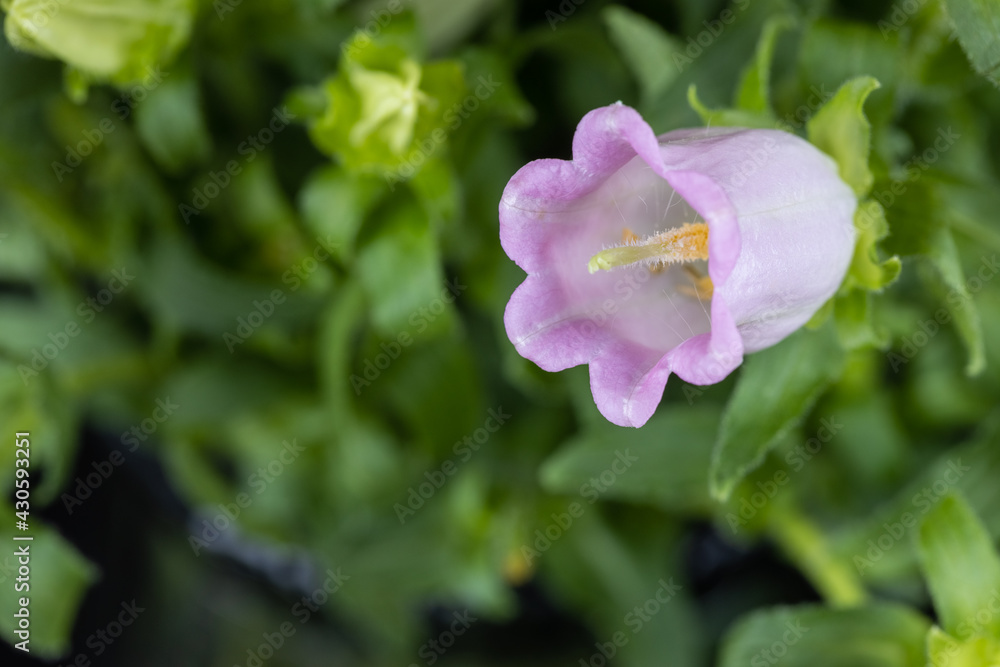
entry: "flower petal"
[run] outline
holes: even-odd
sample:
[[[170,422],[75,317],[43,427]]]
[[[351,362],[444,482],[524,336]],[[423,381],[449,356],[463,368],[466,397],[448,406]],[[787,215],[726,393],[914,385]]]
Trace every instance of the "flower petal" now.
[[[661,399],[670,371],[669,364],[664,364],[662,352],[644,347],[628,341],[615,340],[590,362],[591,389],[597,406],[604,417],[616,425],[630,427],[642,426],[653,414]]]
[[[506,330],[520,353],[546,370],[559,370],[583,363],[591,364],[591,386],[597,406],[611,422],[625,426],[642,426],[654,412],[671,372],[696,385],[721,381],[741,363],[745,353],[773,345],[803,324],[837,290],[852,255],[854,195],[838,176],[835,163],[802,139],[780,131],[731,128],[681,130],[657,137],[636,111],[619,103],[590,112],[581,120],[573,140],[573,161],[539,160],[525,166],[510,180],[500,203],[500,238],[506,253],[530,275],[513,295],[505,313]],[[590,275],[586,265],[596,253],[630,239],[647,237],[701,218],[708,226],[708,273],[714,290],[709,314],[694,278],[675,266],[667,268],[620,267]]]
[[[532,361],[544,370],[552,372],[563,370],[589,362],[609,335],[580,313],[575,311],[575,305],[569,302],[567,294],[552,280],[544,276],[530,275],[516,290],[508,303],[504,317],[505,326],[508,336],[522,356]]]

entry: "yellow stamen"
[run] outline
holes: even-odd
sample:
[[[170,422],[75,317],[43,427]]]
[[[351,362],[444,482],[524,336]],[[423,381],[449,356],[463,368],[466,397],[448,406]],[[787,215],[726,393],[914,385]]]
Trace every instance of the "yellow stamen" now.
[[[695,297],[700,300],[711,299],[714,292],[714,286],[709,276],[703,276],[693,267],[686,265],[681,268],[692,278],[693,286],[683,285],[678,285],[677,289],[680,293]]]
[[[685,223],[681,227],[668,230],[652,236],[638,243],[636,236],[627,228],[623,233],[623,245],[604,250],[593,256],[588,263],[589,273],[645,262],[661,265],[708,259],[708,225],[704,223]]]

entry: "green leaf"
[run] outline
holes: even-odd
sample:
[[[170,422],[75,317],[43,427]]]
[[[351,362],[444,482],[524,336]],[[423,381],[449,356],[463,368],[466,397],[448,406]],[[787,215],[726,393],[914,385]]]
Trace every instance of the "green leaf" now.
[[[954,319],[955,327],[966,348],[967,356],[965,371],[969,376],[979,374],[986,367],[986,359],[982,327],[978,310],[972,298],[953,236],[950,230],[942,227],[936,235],[936,242],[926,254],[935,269],[931,274],[931,279],[937,283],[934,287],[944,298],[949,307],[949,312]]]
[[[822,17],[808,23],[800,38],[800,49],[797,67],[799,80],[809,89],[808,111],[813,114],[817,109],[814,99],[820,104],[830,100],[841,86],[861,75],[872,77],[879,82],[879,93],[865,101],[865,117],[874,129],[875,142],[872,148],[881,161],[888,161],[896,149],[889,145],[894,129],[891,125],[898,112],[897,91],[910,92],[901,82],[914,65],[908,56],[901,56],[906,50],[897,34],[888,33],[876,27],[873,22],[849,21]],[[892,10],[903,13],[897,4]],[[796,115],[801,121],[807,119]]]
[[[834,300],[834,312],[837,331],[840,342],[845,349],[852,350],[865,347],[885,348],[889,342],[888,333],[884,330],[876,327],[872,320],[872,304],[873,298],[871,292],[855,289],[843,295],[837,296]]]
[[[971,61],[976,71],[996,85],[1000,85],[1000,6],[993,0],[944,0],[944,5],[955,26],[959,42]]]
[[[604,423],[596,423],[582,435],[569,441],[543,464],[540,473],[542,485],[552,493],[576,494],[588,480],[597,477],[613,463],[618,452],[628,452],[639,461],[607,488],[606,497],[653,505],[675,511],[709,512],[712,505],[705,484],[720,411],[714,406],[684,407],[658,411],[645,428],[624,430]]]
[[[883,242],[888,249],[901,255],[913,255],[927,261],[933,270],[919,272],[920,276],[931,292],[936,293],[947,314],[936,318],[943,323],[945,318],[954,319],[955,327],[966,349],[968,358],[965,371],[969,375],[979,374],[986,366],[983,335],[978,309],[972,298],[953,234],[947,223],[962,219],[962,213],[955,209],[969,204],[966,197],[956,196],[951,188],[936,175],[928,174],[921,182],[911,183],[887,212],[892,222],[893,234]],[[988,235],[980,240],[990,242]]]
[[[391,365],[361,394],[380,408],[379,419],[385,419],[387,414],[405,426],[411,442],[423,445],[424,451],[436,451],[443,456],[454,455],[453,446],[481,426],[488,416],[481,389],[482,381],[470,347],[459,338],[443,338],[424,343],[427,333],[419,334],[419,326],[408,330],[422,345],[411,349],[402,345]],[[366,360],[379,359],[378,354],[392,354],[392,349],[383,343],[363,349],[358,356]],[[355,362],[355,373],[362,374],[369,372],[363,362]]]
[[[519,88],[511,57],[500,49],[489,49],[476,46],[463,51],[462,60],[466,68],[466,82],[483,104],[483,110],[489,110],[490,121],[498,117],[505,122],[517,126],[529,126],[535,119],[536,113]]]
[[[161,84],[150,91],[147,98],[135,107],[135,120],[138,133],[143,143],[160,166],[167,172],[176,173],[185,168],[203,163],[209,155],[211,147],[211,137],[205,125],[201,108],[202,101],[194,77],[189,73],[174,73]],[[127,113],[127,109],[115,106],[111,108],[120,114]]]
[[[868,290],[878,291],[890,284],[897,278],[902,267],[900,259],[894,256],[882,261],[879,256],[877,244],[889,234],[889,229],[882,206],[877,202],[869,200],[860,203],[853,218],[857,234],[855,249],[845,282],[847,286],[856,285]]]
[[[736,126],[774,129],[783,127],[776,119],[770,100],[770,72],[776,40],[781,31],[793,25],[793,20],[788,14],[777,14],[769,17],[765,22],[758,39],[753,60],[744,68],[734,96],[734,108],[709,109],[698,99],[694,84],[688,88],[688,102],[708,126]]]
[[[381,336],[394,339],[403,332],[420,333],[427,329],[439,332],[447,329],[453,320],[452,306],[444,304],[444,309],[431,316],[419,311],[440,303],[445,284],[437,243],[424,214],[415,204],[406,204],[386,213],[384,226],[367,245],[360,249],[357,259],[358,276],[372,306],[372,318],[376,329]]]
[[[449,160],[436,157],[432,157],[423,164],[421,169],[407,182],[424,207],[433,222],[453,220],[460,206],[461,187]]]
[[[776,127],[776,123],[772,115],[739,109],[708,109],[698,98],[695,84],[691,84],[688,90],[688,102],[692,109],[698,113],[704,123],[710,127],[726,126],[760,128],[768,128],[772,129]]]
[[[988,534],[966,501],[959,495],[953,494],[944,498],[925,517],[918,532],[918,547],[921,563],[941,626],[949,633],[962,640],[976,634],[1000,639],[1000,615],[992,612],[991,606],[1000,594],[1000,559]]]
[[[851,186],[860,198],[872,190],[873,176],[868,165],[868,158],[871,146],[871,126],[863,112],[863,105],[869,94],[881,86],[874,77],[863,76],[845,82],[831,100],[818,111],[807,123],[808,138],[811,142],[836,160],[841,177]]]
[[[867,593],[854,569],[835,556],[828,546],[824,532],[790,502],[779,500],[773,510],[767,512],[768,531],[772,539],[801,573],[808,578],[816,590],[831,607],[848,608],[861,606],[867,599]]]
[[[256,362],[251,358],[236,364],[221,356],[215,356],[177,366],[166,379],[162,386],[163,395],[182,398],[183,407],[171,416],[171,425],[177,428],[178,432],[201,433],[219,424],[240,418],[243,414],[260,411],[280,400],[281,396],[295,390],[295,381],[284,376],[268,365]],[[166,447],[168,453],[172,448]]]
[[[336,413],[335,429],[338,435],[336,445],[331,454],[332,461],[325,471],[325,479],[335,497],[349,503],[382,502],[388,496],[396,496],[403,480],[400,474],[401,460],[398,453],[396,440],[381,414],[374,416],[340,411]]]
[[[588,508],[569,530],[563,543],[543,554],[541,563],[546,579],[561,607],[568,607],[583,618],[594,635],[608,639],[626,637],[615,656],[613,664],[623,667],[645,667],[649,665],[705,665],[703,629],[689,595],[687,583],[677,575],[680,567],[676,551],[668,546],[677,539],[674,523],[657,514],[647,513],[647,521],[626,523],[616,519],[604,519],[596,509]],[[641,626],[626,621],[639,618],[634,609],[658,594],[666,600],[655,614],[647,615]],[[551,522],[550,511],[539,519]],[[672,583],[680,589],[666,592]],[[581,586],[579,581],[588,581],[588,586]],[[596,654],[595,646],[587,652]],[[669,662],[664,661],[665,654],[670,656]]]
[[[352,391],[350,380],[350,371],[354,350],[354,337],[364,318],[364,294],[357,280],[352,279],[345,282],[330,301],[320,319],[319,339],[322,343],[317,352],[321,392],[332,413],[347,421],[351,419],[352,394],[357,395],[357,391]]]
[[[921,616],[905,606],[883,603],[857,608],[836,610],[815,606],[786,607],[754,612],[741,620],[727,635],[717,664],[721,667],[777,664],[786,667],[914,667],[924,664],[924,643],[929,623]]]
[[[31,459],[31,500],[34,507],[44,506],[57,497],[73,468],[76,453],[80,414],[79,404],[75,401],[67,380],[79,366],[79,358],[100,359],[103,349],[90,343],[95,339],[107,341],[121,349],[124,343],[106,330],[97,333],[100,321],[91,326],[73,310],[71,295],[50,292],[32,303],[8,298],[0,299],[0,320],[6,323],[0,331],[0,350],[10,357],[0,359],[0,428],[7,432],[27,431],[45,443],[44,447],[33,447]],[[13,495],[15,476],[13,436],[0,445],[0,459],[11,462],[0,468],[0,494],[9,497]],[[43,343],[50,344],[63,336],[64,348],[51,360],[45,356]],[[76,332],[76,336],[70,337],[66,331]]]
[[[10,533],[5,531],[10,552],[27,545],[30,556],[30,592],[16,592],[13,579],[4,582],[0,590],[4,612],[0,621],[0,634],[11,645],[23,640],[14,633],[17,628],[14,610],[20,609],[19,598],[29,598],[30,641],[28,648],[32,654],[51,659],[59,657],[68,650],[71,632],[83,594],[97,576],[97,569],[54,530],[47,527],[33,514],[29,521],[31,528],[23,535],[31,535],[34,540],[16,542],[10,541]],[[0,510],[5,516],[13,518],[13,508],[5,502],[0,502]],[[16,556],[7,556],[5,569],[16,570]],[[32,443],[36,448],[41,443]]]
[[[304,245],[293,205],[288,199],[280,181],[280,175],[272,154],[264,154],[244,164],[241,172],[235,175],[220,197],[222,206],[227,210],[216,213],[231,216],[232,221],[241,227],[248,237],[258,244],[258,256],[261,264],[279,274],[285,271],[304,254],[310,253],[316,248],[316,242],[325,246],[325,239],[314,239],[309,247]],[[310,282],[317,283],[327,278],[325,270],[312,274]]]
[[[47,269],[47,256],[42,237],[27,218],[15,213],[14,208],[5,201],[0,204],[0,219],[4,220],[3,230],[0,234],[0,280],[12,282],[19,280],[29,281],[41,278]]]
[[[825,324],[834,313],[835,299],[831,298],[826,301],[816,312],[805,325],[805,329],[816,330]]]
[[[892,393],[884,390],[869,391],[873,372],[881,372],[881,366],[876,369],[855,370],[855,385],[845,386],[846,382],[840,381],[834,400],[824,402],[824,413],[832,416],[843,425],[836,435],[836,457],[843,462],[844,474],[848,475],[856,487],[885,483],[896,478],[910,459],[909,436],[896,414]],[[879,364],[879,360],[868,355],[855,355],[855,367]]]
[[[1000,642],[984,637],[976,637],[962,642],[944,632],[935,626],[930,629],[927,638],[927,652],[930,659],[931,667],[991,667],[1000,661]]]
[[[902,256],[920,256],[929,254],[939,241],[939,233],[955,215],[953,201],[947,201],[940,196],[943,190],[941,181],[934,172],[926,174],[912,173],[917,168],[910,165],[910,171],[900,180],[881,180],[875,185],[878,192],[876,198],[885,206],[884,213],[885,220],[872,220],[878,228],[879,240],[884,239],[883,247],[886,251]],[[887,238],[889,226],[894,232]]]
[[[602,15],[608,27],[612,41],[622,54],[629,68],[638,80],[643,100],[649,101],[656,98],[669,88],[680,72],[674,61],[676,54],[682,53],[683,45],[677,40],[668,34],[657,24],[643,16],[623,7],[613,5],[603,10]]]
[[[825,101],[832,96],[831,88],[835,90],[846,81],[863,74],[873,77],[886,89],[877,100],[872,100],[867,109],[869,120],[877,126],[890,119],[892,112],[892,99],[903,75],[904,67],[913,67],[899,56],[907,49],[896,34],[885,31],[872,22],[850,21],[821,16],[807,24],[802,34],[798,65],[800,79],[808,84],[809,89]],[[835,53],[839,57],[830,57]],[[878,119],[872,118],[873,113]]]
[[[1000,516],[991,511],[996,502],[996,479],[1000,477],[1000,412],[996,417],[985,422],[979,435],[967,444],[948,450],[927,465],[911,460],[909,466],[902,469],[909,481],[893,495],[891,499],[872,509],[870,513],[841,528],[835,535],[833,548],[843,559],[852,561],[865,580],[877,584],[910,580],[916,573],[916,540],[911,538],[920,522],[952,488],[958,489],[975,509],[994,538],[1000,537]],[[884,549],[876,543],[892,538],[892,548]],[[867,437],[878,437],[878,432],[874,431]]]
[[[794,24],[792,19],[787,15],[778,15],[771,18],[766,22],[762,31],[753,62],[745,68],[735,99],[735,106],[739,109],[759,113],[773,115],[770,99],[770,73],[775,43],[779,34]]]
[[[459,4],[449,0],[423,0],[412,4],[414,12],[420,20],[421,30],[431,51],[438,52],[470,40],[471,34],[477,31],[482,24],[489,21],[494,14],[497,6],[495,0],[465,0]],[[396,7],[404,6],[410,3],[400,2]],[[386,7],[393,8],[387,2]]]
[[[331,166],[319,170],[310,177],[299,196],[299,207],[305,226],[320,238],[325,239],[332,253],[339,261],[346,262],[354,257],[356,238],[368,213],[380,199],[384,192],[384,180],[371,176],[353,174],[340,167]]]
[[[723,416],[719,436],[714,449],[709,479],[711,495],[716,499],[727,500],[738,482],[762,463],[766,454],[787,431],[799,422],[821,393],[839,375],[843,362],[843,352],[837,343],[832,327],[827,326],[816,331],[801,330],[778,345],[755,354],[746,361],[735,389]]]
[[[241,280],[233,274],[221,271],[216,265],[207,263],[186,243],[172,235],[157,236],[147,264],[137,269],[145,280],[136,281],[136,291],[151,310],[158,324],[172,331],[191,330],[221,342],[223,334],[235,332],[239,319],[259,307],[253,302],[271,299],[275,290],[280,290],[288,301],[281,304],[249,340],[258,342],[267,336],[260,332],[277,330],[279,323],[300,322],[311,317],[313,300],[305,291],[295,291],[295,281],[286,280],[263,283]],[[320,274],[317,270],[312,279],[318,282]],[[293,277],[301,284],[302,280],[292,274],[285,274]],[[190,296],[194,294],[201,295],[196,299]]]

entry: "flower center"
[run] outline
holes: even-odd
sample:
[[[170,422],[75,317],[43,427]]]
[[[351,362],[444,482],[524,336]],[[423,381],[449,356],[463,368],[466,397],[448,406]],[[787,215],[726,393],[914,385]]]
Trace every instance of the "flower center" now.
[[[708,259],[708,224],[703,223],[685,223],[680,227],[667,230],[641,240],[628,230],[623,233],[623,241],[621,245],[606,249],[593,256],[588,263],[589,273],[642,263],[655,269],[669,264],[690,262]]]

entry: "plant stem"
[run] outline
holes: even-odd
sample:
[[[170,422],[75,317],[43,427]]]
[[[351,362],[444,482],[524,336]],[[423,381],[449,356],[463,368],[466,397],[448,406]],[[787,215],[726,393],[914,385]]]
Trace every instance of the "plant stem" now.
[[[796,509],[785,506],[772,515],[769,531],[772,537],[786,555],[803,573],[830,604],[836,607],[852,607],[864,604],[867,599],[867,592],[854,572],[831,555],[827,542],[820,529]]]

